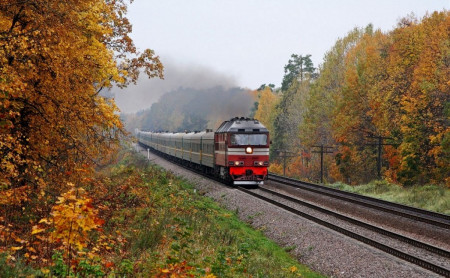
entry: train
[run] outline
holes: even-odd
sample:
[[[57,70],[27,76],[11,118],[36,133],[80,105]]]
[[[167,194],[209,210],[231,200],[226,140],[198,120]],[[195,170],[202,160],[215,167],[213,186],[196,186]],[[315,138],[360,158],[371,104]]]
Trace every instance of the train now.
[[[237,186],[244,185],[254,186],[263,185],[268,176],[270,139],[268,130],[262,123],[255,119],[244,117],[235,117],[231,119],[223,122],[215,132],[210,129],[199,132],[184,132],[180,133],[160,132],[152,132],[136,130],[136,134],[139,145],[150,150],[186,166],[221,179],[226,182]]]

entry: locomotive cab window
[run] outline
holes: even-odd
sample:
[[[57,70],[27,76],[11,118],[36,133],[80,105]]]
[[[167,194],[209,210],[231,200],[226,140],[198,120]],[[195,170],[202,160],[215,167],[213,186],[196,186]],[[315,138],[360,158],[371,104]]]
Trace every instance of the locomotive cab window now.
[[[244,145],[267,145],[267,135],[265,134],[232,134],[231,137],[231,144],[239,146]]]

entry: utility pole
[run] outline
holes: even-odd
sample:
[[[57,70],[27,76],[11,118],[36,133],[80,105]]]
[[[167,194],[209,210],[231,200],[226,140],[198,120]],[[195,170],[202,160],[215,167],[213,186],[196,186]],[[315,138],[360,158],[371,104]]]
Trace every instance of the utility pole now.
[[[283,176],[286,176],[286,159],[289,157],[294,157],[298,156],[297,154],[292,152],[288,152],[287,150],[281,150],[277,149],[274,151],[276,151],[279,157],[283,157]]]
[[[382,146],[387,145],[397,145],[399,144],[391,143],[383,143],[383,140],[394,139],[390,137],[376,136],[368,136],[368,138],[378,139],[377,140],[376,142],[365,144],[368,145],[373,145],[377,146],[377,175],[379,179],[381,179],[382,159]]]
[[[328,146],[320,145],[316,145],[311,147],[319,148],[319,150],[312,151],[312,153],[320,153],[320,162],[321,166],[320,175],[320,183],[324,184],[323,183],[323,172],[324,167],[323,160],[323,155],[324,153],[327,154],[333,153],[333,151],[327,149],[331,149],[334,147]]]

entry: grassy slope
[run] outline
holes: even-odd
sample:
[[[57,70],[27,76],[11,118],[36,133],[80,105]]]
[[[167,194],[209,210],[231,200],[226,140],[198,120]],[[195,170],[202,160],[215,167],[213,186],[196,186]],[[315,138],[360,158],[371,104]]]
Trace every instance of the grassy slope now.
[[[337,183],[330,185],[331,187],[372,197],[420,208],[450,215],[450,189],[443,186],[432,185],[416,186],[406,188],[393,184],[391,184],[385,181],[374,181],[368,184],[356,186],[351,186],[341,183]]]
[[[261,232],[253,230],[246,224],[238,220],[235,214],[221,208],[208,198],[196,194],[192,185],[154,166],[148,166],[146,162],[136,156],[128,155],[120,164],[110,169],[108,174],[116,184],[124,184],[126,180],[134,180],[138,182],[130,187],[130,191],[119,196],[123,202],[132,204],[117,211],[112,215],[105,228],[112,232],[120,229],[126,243],[119,256],[113,255],[111,259],[119,268],[118,272],[125,273],[127,265],[133,265],[132,270],[134,276],[153,276],[168,277],[172,274],[215,277],[266,277],[321,277],[300,264],[281,248],[263,236]]]
[[[61,251],[53,250],[52,259],[40,264],[27,264],[25,258],[17,253],[15,260],[8,259],[8,254],[0,254],[0,277],[208,277],[323,277],[300,264],[291,255],[245,223],[241,222],[234,213],[223,209],[210,199],[197,193],[194,189],[193,185],[149,163],[139,155],[123,152],[121,161],[99,172],[97,178],[86,186],[95,206],[100,212],[100,217],[106,222],[99,231],[90,231],[90,246],[83,253],[94,252],[92,258],[81,255],[72,258],[70,268]]]

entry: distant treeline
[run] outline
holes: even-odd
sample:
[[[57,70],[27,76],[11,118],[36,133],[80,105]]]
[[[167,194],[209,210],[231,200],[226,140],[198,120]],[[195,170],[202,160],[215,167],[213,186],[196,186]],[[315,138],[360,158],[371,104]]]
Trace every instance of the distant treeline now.
[[[282,171],[282,160],[279,152],[297,156],[288,159],[287,173],[313,180],[318,180],[319,162],[318,146],[329,146],[330,154],[325,154],[326,180],[331,181],[342,181],[353,184],[365,182],[377,178],[380,163],[382,177],[390,181],[407,185],[431,183],[443,183],[450,186],[450,130],[449,126],[450,106],[450,42],[449,38],[450,18],[448,10],[434,13],[419,20],[411,16],[400,20],[396,29],[385,33],[375,29],[370,25],[365,28],[356,28],[342,38],[326,53],[323,62],[316,71],[309,56],[293,55],[286,66],[282,87],[278,89],[264,85],[259,88],[255,116],[270,129],[272,136],[272,171]],[[379,146],[382,146],[381,161],[377,166]]]
[[[124,114],[121,116],[128,130],[132,131],[136,128],[155,131],[168,131],[172,132],[189,131],[201,131],[207,128],[216,129],[224,121],[236,116],[247,116],[255,100],[254,95],[251,91],[239,88],[234,88],[228,89],[221,87],[216,87],[203,90],[187,88],[183,88],[164,94],[159,101],[153,104],[151,108],[134,114]]]

